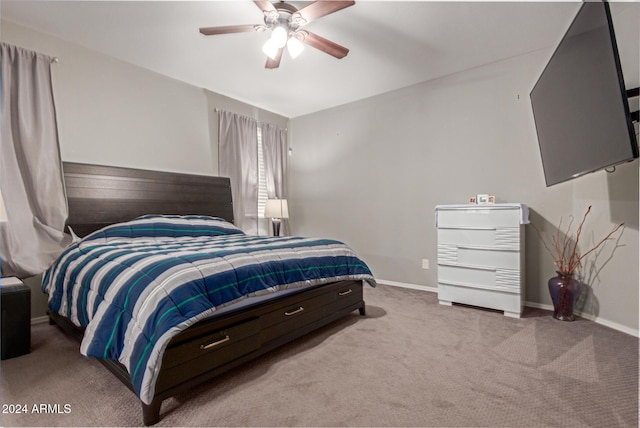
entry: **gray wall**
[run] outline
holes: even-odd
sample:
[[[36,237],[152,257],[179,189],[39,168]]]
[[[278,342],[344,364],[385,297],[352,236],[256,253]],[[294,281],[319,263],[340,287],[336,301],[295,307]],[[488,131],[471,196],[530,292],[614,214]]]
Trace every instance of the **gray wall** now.
[[[498,202],[521,202],[532,208],[531,219],[545,233],[552,233],[560,218],[572,214],[579,220],[589,204],[593,207],[581,240],[583,248],[604,236],[618,222],[625,222],[626,226],[620,238],[585,260],[584,279],[590,286],[582,301],[584,314],[637,335],[638,325],[638,161],[618,167],[614,174],[600,172],[549,188],[545,187],[532,112],[528,95],[553,50],[545,50],[495,63],[339,107],[292,119],[289,126],[292,152],[289,169],[291,225],[294,234],[334,237],[350,244],[369,264],[379,280],[429,287],[437,287],[435,205],[466,202],[469,196],[479,193],[495,194]],[[545,283],[554,273],[553,261],[541,245],[532,227],[526,227],[526,299],[531,305],[548,307],[551,303]],[[638,86],[638,13],[615,21],[628,87]],[[431,270],[422,270],[422,258],[430,259]]]
[[[60,145],[63,160],[150,169],[209,174],[216,173],[210,145],[205,96],[200,89],[98,53],[82,47],[3,20],[1,30],[2,41],[59,58],[59,63],[52,65],[52,77],[57,111]]]

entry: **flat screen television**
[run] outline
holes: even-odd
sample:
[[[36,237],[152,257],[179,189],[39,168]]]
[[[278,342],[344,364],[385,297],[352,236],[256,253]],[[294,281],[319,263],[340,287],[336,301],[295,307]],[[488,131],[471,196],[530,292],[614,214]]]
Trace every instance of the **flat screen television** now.
[[[582,4],[572,23],[557,47],[530,94],[546,184],[550,186],[596,171],[638,158],[638,145],[631,116],[608,2],[590,1]]]

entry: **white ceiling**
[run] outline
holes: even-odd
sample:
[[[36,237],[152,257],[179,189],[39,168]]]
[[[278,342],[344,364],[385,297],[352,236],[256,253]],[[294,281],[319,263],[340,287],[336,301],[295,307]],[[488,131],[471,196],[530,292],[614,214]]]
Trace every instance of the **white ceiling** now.
[[[197,29],[206,26],[264,23],[262,13],[251,0],[217,1],[111,1],[1,0],[1,17],[171,77],[251,104],[288,117],[295,117],[543,48],[551,48],[558,43],[579,7],[579,3],[537,2],[486,2],[382,1],[358,0],[355,5],[309,23],[305,28],[350,49],[348,56],[339,60],[309,46],[295,61],[284,53],[279,69],[271,70],[264,69],[265,57],[260,48],[269,34],[252,32],[203,37]],[[309,2],[291,2],[300,7]]]

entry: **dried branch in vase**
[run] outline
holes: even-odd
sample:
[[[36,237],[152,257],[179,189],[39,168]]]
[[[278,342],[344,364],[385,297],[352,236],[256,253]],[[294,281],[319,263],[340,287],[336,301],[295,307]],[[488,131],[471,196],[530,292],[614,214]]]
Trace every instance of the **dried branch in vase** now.
[[[556,232],[551,238],[553,251],[549,246],[538,229],[531,223],[543,244],[545,248],[553,258],[558,271],[570,275],[581,265],[581,260],[611,238],[614,233],[622,227],[625,223],[619,223],[601,240],[587,251],[583,253],[579,252],[578,245],[584,223],[591,210],[591,206],[589,206],[579,224],[574,238],[571,230],[574,220],[573,216],[569,216],[569,222],[567,226],[566,231],[562,232],[562,218],[561,218]]]

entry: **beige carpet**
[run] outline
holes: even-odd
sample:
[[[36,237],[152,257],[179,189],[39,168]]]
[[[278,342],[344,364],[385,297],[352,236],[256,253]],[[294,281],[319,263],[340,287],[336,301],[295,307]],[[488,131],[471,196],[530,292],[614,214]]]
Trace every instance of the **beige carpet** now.
[[[158,426],[389,426],[638,427],[638,339],[588,321],[562,322],[552,319],[549,312],[527,308],[522,319],[505,318],[501,313],[463,306],[438,306],[436,294],[383,286],[373,289],[366,287],[367,317],[350,316],[186,394],[164,401]],[[32,326],[32,354],[1,362],[1,404],[27,404],[27,414],[0,414],[0,426],[133,426],[141,424],[141,409],[136,397],[97,362],[78,355],[79,345],[56,327],[43,324]],[[33,413],[33,405],[46,404],[53,413]]]

